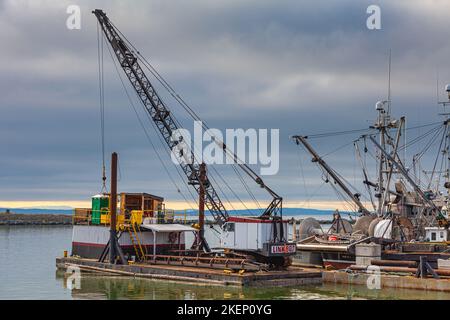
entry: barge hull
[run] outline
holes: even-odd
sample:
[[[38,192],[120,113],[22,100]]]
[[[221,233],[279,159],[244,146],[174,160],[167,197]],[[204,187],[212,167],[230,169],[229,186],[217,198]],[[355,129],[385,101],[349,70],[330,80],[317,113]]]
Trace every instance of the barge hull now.
[[[73,225],[72,248],[72,256],[77,256],[90,259],[98,259],[102,253],[109,240],[110,232],[109,227],[105,226],[79,225]],[[144,230],[138,234],[142,247],[147,254],[151,255],[154,253],[158,255],[163,254],[170,254],[171,250],[185,250],[185,240],[184,233],[180,233],[179,237],[180,237],[179,241],[171,242],[169,233],[157,233],[154,235],[150,230]],[[119,243],[124,253],[125,254],[131,256],[136,255],[135,249],[128,233],[124,232],[119,239]]]

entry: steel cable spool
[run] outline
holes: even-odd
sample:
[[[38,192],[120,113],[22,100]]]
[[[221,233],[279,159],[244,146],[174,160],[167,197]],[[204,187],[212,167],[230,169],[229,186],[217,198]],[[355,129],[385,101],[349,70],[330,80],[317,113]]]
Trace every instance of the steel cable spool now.
[[[317,220],[311,217],[305,219],[300,223],[299,230],[299,240],[302,240],[311,236],[319,234],[323,234],[320,224]]]
[[[361,233],[367,235],[369,234],[369,228],[370,224],[375,218],[375,216],[371,215],[369,216],[362,216],[357,219],[355,224],[353,228],[354,231],[352,232],[357,233]]]
[[[368,230],[368,235],[372,237],[374,236],[375,229],[377,224],[383,219],[379,217],[376,217],[378,218],[373,219],[370,224]]]

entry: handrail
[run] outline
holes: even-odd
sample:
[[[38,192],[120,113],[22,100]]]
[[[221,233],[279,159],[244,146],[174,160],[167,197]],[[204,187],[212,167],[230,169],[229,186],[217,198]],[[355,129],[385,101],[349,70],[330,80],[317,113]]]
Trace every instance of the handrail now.
[[[181,213],[180,210],[169,209],[154,210],[131,210],[126,212],[126,216],[130,215],[130,218],[120,218],[125,216],[120,208],[117,213],[118,219],[117,218],[118,223],[124,223],[125,220],[130,220],[136,212],[139,215],[138,219],[151,218],[153,223],[159,224],[170,223],[190,224],[194,220],[196,220],[196,216],[191,217],[194,218],[189,220],[190,216],[185,208]],[[110,217],[108,208],[103,208],[99,210],[93,210],[89,208],[76,208],[74,210],[72,220],[73,224],[85,224],[90,225],[94,224],[99,225],[110,225]],[[97,214],[100,213],[98,217],[98,222],[93,223],[93,215]]]

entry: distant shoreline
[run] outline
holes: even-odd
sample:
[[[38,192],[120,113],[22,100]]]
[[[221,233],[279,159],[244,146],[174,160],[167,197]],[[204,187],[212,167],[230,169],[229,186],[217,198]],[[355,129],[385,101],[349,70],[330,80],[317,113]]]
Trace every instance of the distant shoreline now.
[[[43,225],[48,226],[55,225],[73,225],[72,215],[64,214],[34,214],[12,213],[6,213],[2,212],[4,213],[0,213],[0,226],[28,225]],[[319,224],[330,224],[333,222],[330,220],[322,220],[318,219]],[[303,219],[295,219],[296,223],[300,223]],[[292,222],[292,218],[288,219]]]
[[[65,214],[42,214],[4,213],[0,213],[0,226],[5,225],[11,226],[12,225],[72,225],[72,216]]]
[[[0,226],[27,225],[44,225],[48,226],[55,225],[72,225],[73,209],[54,209],[22,208],[14,208],[8,209],[4,208],[0,208]],[[314,217],[321,224],[331,224],[334,211],[330,210],[322,210],[299,208],[283,208],[283,217],[292,223],[294,219],[299,224],[305,217]],[[230,210],[229,213],[232,216],[252,216],[257,217],[261,213],[260,210],[254,209],[248,209],[246,210]],[[196,220],[198,213],[194,210],[190,210],[187,214],[187,218],[190,220]],[[345,219],[346,213],[342,211],[343,217]],[[206,213],[207,218],[211,216]]]

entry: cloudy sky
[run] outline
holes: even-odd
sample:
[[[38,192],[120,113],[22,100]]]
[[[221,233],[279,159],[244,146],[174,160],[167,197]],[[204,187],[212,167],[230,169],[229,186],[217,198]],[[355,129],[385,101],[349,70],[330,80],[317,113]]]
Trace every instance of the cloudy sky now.
[[[277,175],[265,177],[265,182],[283,197],[288,205],[318,207],[339,200],[329,186],[323,186],[320,171],[309,161],[309,157],[288,138],[295,134],[309,134],[366,128],[375,120],[375,101],[387,99],[388,50],[392,50],[392,110],[395,117],[405,114],[409,128],[439,121],[435,83],[439,80],[439,91],[450,81],[449,2],[445,0],[399,1],[297,1],[276,1],[256,0],[242,1],[178,0],[122,1],[0,0],[0,39],[1,43],[0,78],[0,206],[77,205],[101,190],[101,164],[96,19],[90,12],[96,8],[104,9],[112,21],[174,87],[211,128],[280,128],[280,170]],[[176,172],[150,123],[146,122],[149,134],[172,174],[176,187],[170,180],[143,132],[126,96],[107,51],[105,51],[106,152],[118,151],[120,159],[120,187],[121,191],[148,192],[163,196],[172,206],[187,206],[177,187],[187,199],[192,199]],[[351,144],[326,158],[334,167],[356,185],[360,175]],[[326,154],[358,136],[341,136],[310,140],[321,154]],[[250,196],[229,169],[219,168],[236,195],[250,207],[254,207]],[[67,6],[72,4],[81,6],[81,30],[66,29]],[[367,7],[375,3],[381,7],[381,30],[366,29]],[[188,127],[193,123],[165,92],[160,92],[179,120]],[[263,206],[270,198],[249,181],[250,187]],[[236,196],[222,186],[227,198],[238,207]]]

